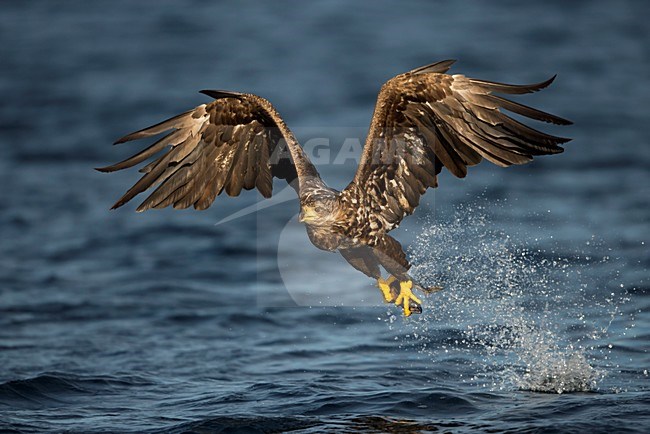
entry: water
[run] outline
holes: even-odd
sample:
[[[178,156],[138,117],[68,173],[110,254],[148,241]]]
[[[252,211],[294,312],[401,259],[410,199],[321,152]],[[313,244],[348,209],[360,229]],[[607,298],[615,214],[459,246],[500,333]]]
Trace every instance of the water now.
[[[626,327],[628,332],[636,326],[636,312],[628,312],[626,305],[632,299],[624,290],[606,295],[592,292],[594,282],[588,282],[581,276],[588,268],[598,269],[610,261],[609,255],[590,261],[591,257],[575,254],[570,258],[549,255],[554,253],[539,250],[532,252],[526,247],[516,247],[511,235],[489,231],[490,221],[483,215],[485,204],[462,207],[452,222],[447,224],[428,223],[413,249],[412,255],[423,262],[415,266],[414,273],[426,283],[439,282],[450,288],[445,298],[435,305],[448,326],[453,325],[462,335],[461,339],[454,339],[451,349],[461,354],[482,355],[478,361],[471,359],[477,372],[470,380],[480,386],[505,390],[516,388],[529,391],[555,393],[596,391],[609,370],[615,367],[597,359],[607,360],[611,354],[609,327],[615,320]],[[426,321],[415,326],[414,337],[424,339],[422,352],[435,358],[440,350],[449,353],[449,347],[429,349],[425,338],[437,324]],[[472,239],[471,245],[458,241]],[[469,225],[466,220],[468,215],[473,219]],[[430,250],[431,245],[439,247],[434,251]]]
[[[648,257],[650,134],[647,120],[650,92],[644,81],[650,74],[648,7],[644,2],[591,2],[403,4],[376,2],[367,5],[286,3],[230,6],[190,1],[148,2],[8,2],[0,8],[0,185],[0,431],[13,432],[505,432],[645,432],[650,431]],[[90,170],[131,154],[135,145],[109,146],[119,136],[206,101],[196,90],[210,88],[251,91],[271,99],[303,143],[327,137],[331,154],[318,168],[332,186],[342,188],[353,175],[355,161],[330,164],[347,139],[364,134],[380,84],[396,73],[443,58],[460,59],[453,71],[500,81],[531,82],[559,73],[551,89],[521,100],[574,120],[575,126],[552,131],[574,137],[564,154],[506,170],[480,164],[462,181],[443,173],[439,189],[428,193],[417,212],[395,234],[408,248],[418,278],[446,288],[426,298],[423,315],[404,319],[395,308],[383,304],[371,282],[334,256],[313,249],[295,218],[297,204],[294,200],[218,225],[214,224],[258,200],[253,192],[236,199],[220,198],[208,212],[133,212],[134,205],[112,213],[106,209],[137,177],[136,172],[107,176]]]

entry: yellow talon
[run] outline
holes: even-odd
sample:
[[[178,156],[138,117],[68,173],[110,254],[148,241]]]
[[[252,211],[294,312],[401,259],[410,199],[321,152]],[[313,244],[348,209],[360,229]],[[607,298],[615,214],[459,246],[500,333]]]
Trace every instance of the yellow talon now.
[[[414,295],[411,290],[413,286],[412,281],[408,281],[400,282],[400,292],[395,301],[395,305],[403,305],[404,313],[407,317],[411,315],[410,301],[412,300],[419,305],[423,304],[422,303],[419,298]]]
[[[386,303],[394,302],[393,301],[395,298],[391,290],[391,284],[397,279],[391,275],[385,280],[380,277],[377,281],[378,286],[382,292]]]

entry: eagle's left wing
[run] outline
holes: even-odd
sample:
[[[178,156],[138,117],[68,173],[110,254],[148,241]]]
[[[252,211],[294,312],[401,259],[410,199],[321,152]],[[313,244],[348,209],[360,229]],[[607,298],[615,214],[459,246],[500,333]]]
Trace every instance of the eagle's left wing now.
[[[530,85],[510,85],[445,74],[454,61],[443,61],[402,74],[388,81],[381,89],[360,163],[354,179],[342,193],[341,200],[354,212],[358,227],[376,233],[385,233],[398,226],[404,216],[413,212],[428,187],[437,187],[437,176],[444,166],[457,177],[465,177],[468,166],[477,164],[484,158],[501,167],[532,161],[532,156],[558,153],[564,150],[558,145],[570,140],[540,132],[516,121],[503,113],[502,109],[533,119],[563,125],[571,124],[567,120],[497,96],[492,93],[518,94],[534,92],[549,85],[554,77],[544,82]]]

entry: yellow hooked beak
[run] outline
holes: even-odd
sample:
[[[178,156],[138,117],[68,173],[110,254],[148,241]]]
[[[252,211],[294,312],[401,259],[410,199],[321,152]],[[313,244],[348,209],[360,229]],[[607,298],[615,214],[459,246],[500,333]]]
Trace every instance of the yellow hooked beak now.
[[[308,207],[302,207],[299,216],[299,222],[304,223],[308,223],[317,219],[319,217],[316,213],[314,208]]]

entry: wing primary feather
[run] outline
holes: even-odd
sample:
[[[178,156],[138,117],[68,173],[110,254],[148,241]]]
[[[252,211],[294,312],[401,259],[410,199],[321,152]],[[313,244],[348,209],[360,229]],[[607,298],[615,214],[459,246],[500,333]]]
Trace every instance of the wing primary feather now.
[[[183,130],[176,130],[162,138],[144,150],[137,154],[113,165],[95,169],[101,172],[111,172],[128,168],[140,163],[149,158],[163,149],[167,146],[182,142],[186,138],[180,139],[183,135],[187,136],[187,132]]]
[[[188,191],[192,188],[194,183],[190,180],[185,184],[181,185],[168,196],[159,203],[155,204],[152,208],[157,209],[161,209],[171,205],[180,198],[186,195]],[[148,207],[143,207],[144,203],[139,207],[138,207],[137,211],[141,212],[150,208]]]
[[[231,98],[242,99],[242,93],[222,90],[202,90],[198,93],[204,94],[211,97],[215,99]]]
[[[158,163],[150,172],[146,174],[117,201],[111,208],[112,209],[119,208],[138,194],[149,188],[166,167],[171,155],[168,153],[162,157]]]
[[[483,95],[481,99],[485,99],[502,108],[529,118],[559,125],[573,125],[571,121],[543,111],[503,98],[496,95]]]
[[[472,146],[484,157],[495,164],[504,167],[514,164],[524,164],[532,159],[531,155],[520,149],[512,148],[506,148],[483,136],[472,131],[470,131],[471,134],[463,133],[459,134],[460,140],[464,141],[468,146]]]
[[[523,94],[536,92],[550,85],[556,77],[556,74],[549,79],[539,83],[524,85],[514,85],[502,83],[483,80],[468,78],[469,82],[483,89],[499,93],[512,94]]]
[[[496,128],[501,127],[508,131],[512,135],[518,136],[527,140],[536,145],[548,145],[555,146],[559,143],[566,143],[571,139],[561,137],[553,136],[534,129],[515,120],[497,110],[491,109],[486,109],[476,105],[472,108],[468,109],[463,112],[463,118],[467,123],[471,123],[470,119],[475,118],[479,121],[489,124]],[[465,118],[470,115],[469,119]]]
[[[532,141],[514,134],[500,125],[495,126],[491,126],[487,124],[477,122],[473,122],[467,124],[475,135],[490,143],[494,147],[502,149],[509,152],[513,152],[521,154],[536,155],[542,155],[560,153],[564,149],[554,144],[550,145]]]
[[[409,72],[413,74],[438,73],[446,73],[450,68],[456,61],[455,59],[447,59],[449,60],[444,60],[420,67]]]
[[[150,196],[137,207],[136,211],[141,212],[153,208],[158,208],[160,204],[166,201],[171,196],[184,188],[189,188],[192,184],[192,179],[188,176],[188,172],[191,172],[189,166],[184,166],[176,172],[176,176],[167,178]]]
[[[136,211],[140,212],[150,208],[158,208],[160,203],[164,202],[175,190],[179,189],[179,185],[191,183],[192,177],[198,167],[200,167],[200,163],[196,163],[204,153],[202,147],[197,146],[179,163],[173,165],[169,164],[158,178],[161,185],[140,205]]]
[[[149,173],[158,162],[158,160],[155,160],[138,170],[141,173]]]
[[[135,132],[127,135],[114,142],[115,145],[159,134],[170,129],[181,127],[182,122],[186,117],[191,116],[196,109],[192,109],[154,125]]]
[[[503,126],[515,134],[525,137],[533,143],[530,144],[539,144],[550,145],[554,148],[558,144],[566,143],[572,139],[568,138],[556,136],[547,134],[527,126],[506,115],[496,111],[498,117],[503,122]]]

